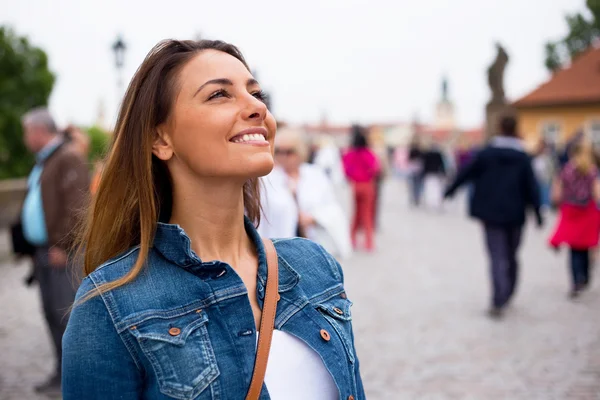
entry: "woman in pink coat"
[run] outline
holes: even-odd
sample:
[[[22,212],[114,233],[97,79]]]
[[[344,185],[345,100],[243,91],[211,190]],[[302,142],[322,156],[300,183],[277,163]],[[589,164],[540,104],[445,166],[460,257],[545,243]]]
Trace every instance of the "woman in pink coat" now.
[[[353,187],[354,199],[354,216],[351,231],[353,247],[357,248],[357,233],[359,229],[363,229],[366,237],[366,246],[367,250],[372,251],[374,247],[373,237],[374,233],[374,214],[376,190],[376,185],[375,181],[380,169],[380,164],[375,153],[368,148],[365,135],[360,127],[354,127],[354,134],[352,147],[343,157],[344,170]]]

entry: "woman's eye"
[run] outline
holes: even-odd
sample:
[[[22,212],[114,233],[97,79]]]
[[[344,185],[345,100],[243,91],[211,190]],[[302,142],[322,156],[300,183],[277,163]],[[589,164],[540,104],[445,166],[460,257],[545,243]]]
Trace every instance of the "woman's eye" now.
[[[217,98],[224,97],[228,97],[228,93],[224,90],[222,89],[215,92],[209,96],[208,100],[211,100]]]
[[[267,102],[268,96],[264,91],[260,90],[260,91],[253,92],[252,95],[259,100],[266,103]]]

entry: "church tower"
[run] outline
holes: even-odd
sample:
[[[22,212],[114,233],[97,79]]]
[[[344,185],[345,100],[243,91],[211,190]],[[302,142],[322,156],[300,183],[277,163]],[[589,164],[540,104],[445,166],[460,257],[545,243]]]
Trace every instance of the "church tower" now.
[[[451,130],[456,128],[456,124],[454,112],[454,106],[449,97],[449,89],[448,80],[445,76],[442,82],[442,96],[436,107],[435,124],[436,129],[449,129]]]

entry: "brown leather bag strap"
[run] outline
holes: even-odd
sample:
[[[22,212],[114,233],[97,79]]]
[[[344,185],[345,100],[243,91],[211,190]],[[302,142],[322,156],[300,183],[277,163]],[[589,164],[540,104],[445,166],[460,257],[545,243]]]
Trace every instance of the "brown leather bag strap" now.
[[[265,298],[262,310],[259,332],[259,338],[253,374],[247,395],[245,400],[258,400],[262,389],[271,345],[277,305],[279,299],[278,288],[278,262],[276,250],[272,242],[268,239],[263,239],[263,244],[266,252],[267,262],[267,278]]]

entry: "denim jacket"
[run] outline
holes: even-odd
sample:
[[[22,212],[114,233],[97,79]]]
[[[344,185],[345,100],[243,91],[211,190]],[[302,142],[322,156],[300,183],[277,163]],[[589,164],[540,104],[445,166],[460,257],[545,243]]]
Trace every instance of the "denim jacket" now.
[[[191,249],[190,239],[179,226],[159,223],[152,248],[145,268],[133,282],[74,306],[63,341],[63,400],[163,399],[240,400],[245,398],[251,379],[256,353],[256,327],[245,285],[230,265],[219,261],[203,262]],[[351,323],[351,302],[345,294],[342,269],[335,259],[320,246],[307,240],[295,238],[274,241],[279,260],[279,292],[275,328],[298,337],[319,354],[338,388],[339,399],[365,399]],[[129,272],[140,250],[136,247],[124,254],[105,263],[84,279],[78,292],[77,299],[104,283],[116,280]],[[263,305],[266,280],[266,254],[260,238],[252,223],[246,218],[246,230],[258,250],[257,294],[259,305]],[[270,399],[267,387],[263,386],[260,400]],[[320,330],[326,330],[329,335],[322,335]]]

